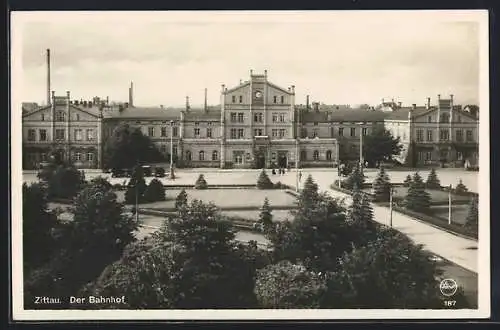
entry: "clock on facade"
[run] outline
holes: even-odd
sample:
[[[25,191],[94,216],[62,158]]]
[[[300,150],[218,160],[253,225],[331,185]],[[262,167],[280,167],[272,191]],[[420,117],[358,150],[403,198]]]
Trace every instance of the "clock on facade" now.
[[[257,98],[261,98],[262,96],[262,92],[258,91],[256,92],[255,93],[255,97]]]

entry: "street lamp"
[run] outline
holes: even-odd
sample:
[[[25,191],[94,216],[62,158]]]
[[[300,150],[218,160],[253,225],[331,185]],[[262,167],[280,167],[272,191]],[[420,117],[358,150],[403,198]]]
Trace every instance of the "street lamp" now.
[[[299,186],[300,182],[299,173],[299,161],[300,157],[299,152],[299,139],[297,136],[296,143],[296,154],[295,159],[296,177],[296,192],[299,192]]]
[[[451,225],[452,219],[452,198],[451,194],[452,186],[450,183],[448,194],[448,224]]]
[[[363,154],[363,122],[359,122],[356,124],[359,124],[360,128],[360,148],[359,153],[360,153],[359,157],[360,169],[361,174],[363,174],[364,163]]]
[[[392,229],[393,225],[393,188],[391,185],[390,190],[390,194],[389,199],[390,199],[389,203],[390,213],[390,226]]]
[[[172,119],[170,122],[170,128],[171,126],[170,133],[170,177],[173,181],[175,178],[173,163],[173,128],[174,122]]]

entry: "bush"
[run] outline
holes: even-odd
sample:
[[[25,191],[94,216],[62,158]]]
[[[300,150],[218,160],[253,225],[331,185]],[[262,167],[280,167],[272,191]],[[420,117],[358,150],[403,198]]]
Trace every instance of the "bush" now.
[[[136,166],[133,171],[132,176],[127,186],[127,189],[125,193],[125,204],[135,204],[136,199],[138,203],[144,203],[144,193],[147,187],[144,179],[144,175],[141,166]]]
[[[111,190],[113,187],[109,181],[107,179],[100,176],[97,177],[91,180],[90,184],[96,186],[100,186],[105,190]]]
[[[200,174],[197,180],[196,179],[195,187],[193,188],[198,189],[207,189],[208,187],[208,185],[205,179],[203,174]]]
[[[48,194],[49,198],[73,198],[80,190],[83,186],[85,181],[84,178],[84,173],[72,166],[67,167],[63,165],[59,165],[55,170],[51,176],[48,181]]]
[[[268,176],[265,170],[262,170],[257,181],[257,188],[260,189],[272,189],[273,187],[273,183]]]
[[[459,180],[459,182],[455,188],[455,193],[458,195],[466,195],[468,191],[467,187],[463,184],[462,180]]]
[[[274,183],[273,185],[273,189],[290,189],[290,186],[289,186],[278,181],[279,182]]]
[[[178,210],[183,207],[187,207],[188,205],[188,196],[185,190],[183,189],[178,195],[176,198],[175,205],[175,209]]]
[[[155,176],[158,177],[165,177],[165,173],[166,173],[165,169],[162,167],[156,167],[155,170]]]
[[[440,181],[437,176],[437,174],[434,168],[432,168],[431,171],[428,176],[426,183],[426,187],[430,189],[441,189],[441,186]]]
[[[412,181],[411,175],[408,174],[403,183],[404,188],[405,187],[409,187]]]
[[[166,200],[165,189],[162,183],[157,179],[153,179],[147,187],[144,193],[144,200],[147,202],[165,201]]]

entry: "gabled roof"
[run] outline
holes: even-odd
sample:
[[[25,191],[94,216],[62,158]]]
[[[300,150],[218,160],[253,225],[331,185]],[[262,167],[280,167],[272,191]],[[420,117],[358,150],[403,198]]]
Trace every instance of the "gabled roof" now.
[[[221,112],[220,108],[212,107],[208,107],[208,112],[203,109],[191,109],[187,112],[184,113],[184,116],[185,120],[190,121],[218,121],[220,120]]]
[[[225,92],[225,93],[229,93],[244,87],[250,85],[250,81],[245,81],[247,82],[244,82],[234,87],[230,88],[226,91]]]
[[[272,87],[281,91],[288,94],[292,94],[292,92],[277,85],[268,81],[267,80],[267,84]]]
[[[100,111],[98,107],[78,107],[74,105],[70,105],[70,108],[83,112],[95,117],[98,117]],[[52,107],[50,105],[46,105],[33,110],[29,112],[26,112],[21,115],[24,117],[26,117],[38,112],[49,109]]]
[[[396,109],[392,112],[388,113],[388,118],[387,116],[386,120],[408,120],[408,115],[411,109],[414,117],[417,117],[433,111],[437,108],[433,107],[432,107],[428,109],[424,106],[417,106],[416,108],[410,107],[403,107]]]

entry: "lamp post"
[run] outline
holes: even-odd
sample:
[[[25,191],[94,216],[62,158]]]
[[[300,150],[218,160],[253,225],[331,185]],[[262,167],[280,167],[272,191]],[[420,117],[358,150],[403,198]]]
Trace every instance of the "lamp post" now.
[[[390,215],[390,228],[394,227],[393,226],[393,187],[391,186],[390,190],[390,194],[389,199],[390,199],[389,203]]]
[[[170,176],[171,180],[174,180],[175,178],[173,163],[173,128],[174,122],[172,119],[170,122],[170,128],[171,126],[170,133]]]
[[[300,182],[299,175],[299,161],[300,157],[299,152],[299,138],[297,138],[296,141],[296,152],[295,150],[296,155],[295,159],[296,177],[296,192],[299,192],[299,186]]]
[[[363,156],[363,123],[359,123],[360,127],[360,154],[359,158],[360,166],[360,171],[363,176],[364,161]]]
[[[452,219],[452,199],[451,192],[452,186],[451,183],[449,187],[448,198],[448,224],[451,225]]]

